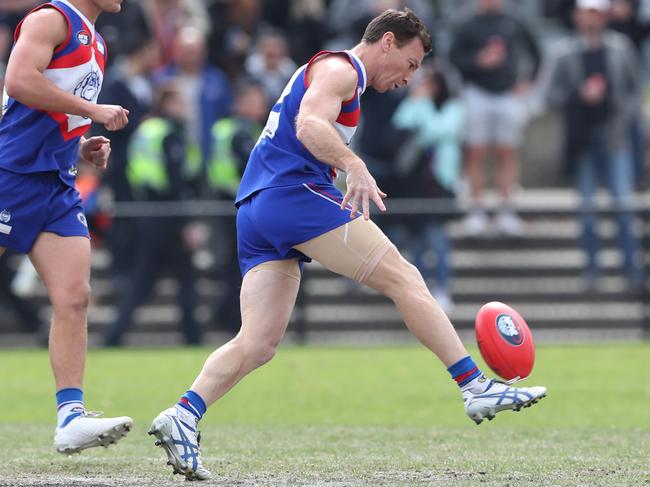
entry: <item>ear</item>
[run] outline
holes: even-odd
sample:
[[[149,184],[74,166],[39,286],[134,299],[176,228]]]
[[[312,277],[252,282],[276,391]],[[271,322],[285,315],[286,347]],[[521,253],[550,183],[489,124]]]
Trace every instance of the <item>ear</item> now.
[[[391,50],[394,46],[395,44],[395,37],[394,33],[393,33],[389,31],[389,32],[384,33],[381,40],[381,44],[382,50],[383,52],[387,52]]]

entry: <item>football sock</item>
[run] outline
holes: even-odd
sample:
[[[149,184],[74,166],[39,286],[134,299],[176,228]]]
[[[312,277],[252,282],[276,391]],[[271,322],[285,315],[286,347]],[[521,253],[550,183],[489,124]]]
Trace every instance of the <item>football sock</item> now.
[[[189,390],[184,394],[182,395],[177,404],[179,407],[193,414],[197,419],[197,421],[200,420],[205,413],[207,409],[207,407],[203,399],[196,393],[193,391]]]
[[[484,377],[481,371],[470,356],[468,355],[451,366],[447,369],[453,378],[457,383],[461,389],[473,389],[479,384],[479,380]],[[485,383],[484,378],[482,383]]]
[[[83,401],[83,393],[81,389],[75,388],[65,388],[56,392],[57,408],[57,427],[61,428],[66,426],[70,421],[79,416],[85,411]]]

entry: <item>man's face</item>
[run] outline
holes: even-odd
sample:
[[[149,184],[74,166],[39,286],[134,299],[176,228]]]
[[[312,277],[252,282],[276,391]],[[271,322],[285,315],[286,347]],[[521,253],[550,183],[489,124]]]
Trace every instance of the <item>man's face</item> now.
[[[577,9],[575,12],[574,18],[577,29],[583,34],[588,35],[598,35],[604,31],[608,22],[608,16],[606,12],[594,9]]]
[[[110,13],[117,13],[121,11],[121,5],[124,0],[93,0],[93,3],[103,11]]]
[[[479,10],[485,13],[496,13],[502,11],[502,0],[479,0],[478,4]]]
[[[185,34],[182,33],[178,36],[175,55],[181,70],[189,72],[196,71],[202,68],[206,57],[206,50],[205,41],[201,36]]]
[[[281,37],[273,36],[269,36],[260,43],[259,49],[263,56],[265,61],[266,67],[269,71],[274,71],[278,69],[282,61],[285,57],[287,53],[287,47],[285,41]]]
[[[417,36],[400,47],[395,43],[395,39],[393,34],[388,31],[380,41],[382,50],[382,61],[379,73],[373,84],[374,88],[381,93],[407,85],[415,72],[420,66],[425,55],[423,46],[421,41]]]

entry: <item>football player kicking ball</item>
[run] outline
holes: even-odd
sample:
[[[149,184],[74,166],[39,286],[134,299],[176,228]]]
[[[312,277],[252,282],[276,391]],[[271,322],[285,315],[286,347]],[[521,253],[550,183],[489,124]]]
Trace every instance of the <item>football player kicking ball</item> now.
[[[82,388],[87,339],[86,315],[89,300],[90,246],[88,230],[79,194],[74,188],[77,160],[82,159],[100,169],[105,169],[110,152],[110,141],[103,137],[83,138],[93,121],[102,124],[109,130],[121,130],[128,122],[128,111],[118,106],[95,104],[101,87],[107,47],[94,28],[94,21],[101,12],[120,12],[122,0],[56,0],[40,6],[27,15],[15,32],[15,43],[7,67],[2,119],[0,126],[0,255],[8,248],[28,254],[48,290],[53,312],[49,341],[50,358],[55,380],[58,418],[54,441],[57,450],[65,455],[100,445],[107,446],[125,436],[133,424],[130,417],[99,418],[97,413],[85,412]]]
[[[288,324],[300,283],[302,262],[314,259],[330,270],[363,283],[393,300],[410,331],[443,362],[460,387],[468,416],[477,423],[505,409],[519,409],[535,402],[547,393],[544,387],[518,388],[485,378],[465,349],[450,322],[429,292],[418,270],[401,257],[397,249],[369,218],[370,200],[384,212],[384,196],[363,161],[347,147],[359,120],[361,95],[369,84],[380,92],[406,85],[431,47],[431,37],[412,11],[388,10],[370,22],[360,44],[348,51],[319,53],[296,72],[273,108],[263,133],[250,156],[236,200],[238,250],[243,279],[241,294],[242,326],[237,336],[210,355],[198,377],[176,405],[164,411],[154,419],[150,433],[156,436],[174,470],[191,479],[207,479],[211,475],[202,465],[199,447],[198,423],[208,407],[224,395],[246,375],[272,358]],[[333,183],[335,170],[346,171],[347,192],[344,199]]]

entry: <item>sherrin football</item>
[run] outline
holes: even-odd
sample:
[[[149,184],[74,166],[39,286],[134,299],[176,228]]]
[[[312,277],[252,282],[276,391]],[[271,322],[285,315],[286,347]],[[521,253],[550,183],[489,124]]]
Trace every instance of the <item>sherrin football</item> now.
[[[527,324],[520,314],[511,307],[503,303],[494,301],[486,304],[478,311],[475,321],[475,333],[480,352],[484,360],[493,371],[502,378],[508,380],[518,377],[523,379],[529,376],[533,368],[535,357],[535,351],[533,337]]]

